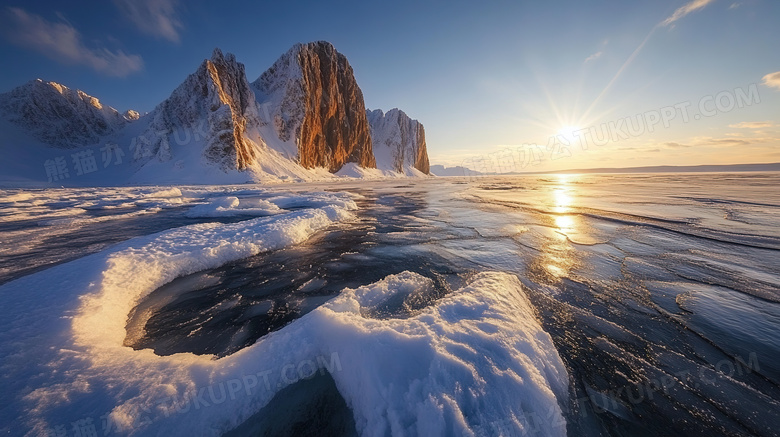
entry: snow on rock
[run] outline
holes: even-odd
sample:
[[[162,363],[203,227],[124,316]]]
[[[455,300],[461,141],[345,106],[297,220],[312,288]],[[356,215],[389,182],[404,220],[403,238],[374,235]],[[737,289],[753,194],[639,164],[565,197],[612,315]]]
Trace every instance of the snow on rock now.
[[[348,178],[372,180],[407,178],[426,178],[430,176],[410,166],[406,166],[401,172],[395,170],[372,168],[364,168],[354,163],[348,163],[334,175],[344,178]]]
[[[370,130],[366,119],[363,95],[355,79],[353,71],[345,56],[337,51],[329,42],[320,41],[306,44],[297,44],[285,54],[253,83],[259,101],[263,102],[273,122],[273,129],[266,131],[269,144],[275,145],[277,150],[296,161],[305,168],[325,167],[335,173],[346,163],[353,162],[369,169],[376,166],[372,150]]]
[[[384,170],[392,170],[403,173],[408,168],[414,168],[427,175],[430,169],[425,140],[424,126],[416,120],[411,119],[402,111],[396,108],[385,113],[381,110],[367,111],[367,116],[371,129],[374,153],[377,163],[377,168]]]
[[[48,145],[60,148],[74,148],[98,143],[103,137],[118,131],[129,122],[136,120],[131,114],[138,114],[134,111],[130,111],[124,116],[115,109],[101,104],[99,100],[79,90],[70,89],[60,84],[36,79],[6,93],[0,94],[0,115],[26,131],[34,138]]]
[[[148,129],[142,136],[149,141],[135,143],[144,149],[135,151],[135,159],[155,156],[161,161],[167,161],[173,158],[171,147],[173,132],[180,133],[175,141],[183,143],[203,143],[203,158],[225,171],[246,169],[254,162],[256,143],[250,139],[250,133],[262,124],[255,99],[246,78],[243,64],[237,62],[233,54],[224,55],[219,49],[215,49],[211,59],[205,60],[195,73],[191,74],[175,91],[148,116],[151,120]]]
[[[377,179],[394,178],[401,177],[399,173],[393,171],[383,170],[375,168],[364,168],[354,163],[348,163],[342,167],[339,171],[335,173],[337,176],[345,178],[368,179],[372,180]]]

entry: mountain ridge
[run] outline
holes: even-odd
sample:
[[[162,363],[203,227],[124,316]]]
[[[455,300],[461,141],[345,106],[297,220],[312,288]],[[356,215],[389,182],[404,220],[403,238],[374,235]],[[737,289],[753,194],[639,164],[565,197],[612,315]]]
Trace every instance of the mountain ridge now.
[[[73,90],[59,84],[37,80],[0,95],[0,116],[15,127],[16,134],[9,133],[0,146],[5,154],[32,155],[13,148],[10,136],[18,143],[30,143],[28,148],[45,150],[47,156],[59,150],[65,160],[70,149],[101,146],[111,142],[129,145],[122,175],[132,182],[144,183],[163,179],[168,182],[200,180],[224,183],[281,180],[313,180],[335,174],[347,164],[354,164],[366,170],[357,173],[376,176],[410,173],[392,163],[376,162],[371,132],[375,130],[369,123],[362,92],[346,57],[325,41],[294,45],[254,82],[249,82],[243,65],[231,53],[224,53],[218,48],[164,100],[148,113],[141,115],[134,111],[122,113],[79,90]],[[419,154],[417,169],[427,175],[427,151],[418,147],[415,153]],[[424,144],[424,130],[419,122],[409,119],[405,123],[419,127],[417,142]]]
[[[41,79],[35,79],[0,95],[0,113],[14,123],[30,132],[31,136],[54,147],[67,148],[90,142],[97,142],[101,138],[116,132],[127,124],[137,120],[140,116],[137,112],[129,110],[122,114],[112,107],[104,105],[96,98],[78,89],[72,89],[53,81],[48,82]],[[52,127],[51,122],[57,122],[56,126]]]

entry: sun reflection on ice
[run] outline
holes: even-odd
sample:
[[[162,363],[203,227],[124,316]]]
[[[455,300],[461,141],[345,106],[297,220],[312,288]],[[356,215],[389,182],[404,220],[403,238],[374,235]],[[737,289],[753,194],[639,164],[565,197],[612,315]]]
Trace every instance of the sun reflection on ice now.
[[[558,185],[553,188],[553,205],[552,212],[556,214],[554,220],[558,231],[565,236],[569,235],[575,231],[575,216],[570,214],[573,199],[570,194],[572,189],[569,183],[573,175],[558,175]]]
[[[575,176],[569,175],[558,175],[556,183],[551,187],[549,204],[550,208],[550,223],[554,231],[552,236],[542,248],[542,254],[539,259],[537,266],[541,267],[541,273],[549,280],[556,282],[563,278],[568,276],[570,271],[575,265],[574,248],[569,240],[570,235],[576,235],[578,224],[577,215],[573,213],[574,195],[574,190],[570,184]]]
[[[558,231],[565,235],[571,234],[575,229],[575,220],[573,216],[567,215],[555,216],[555,223],[558,229]]]

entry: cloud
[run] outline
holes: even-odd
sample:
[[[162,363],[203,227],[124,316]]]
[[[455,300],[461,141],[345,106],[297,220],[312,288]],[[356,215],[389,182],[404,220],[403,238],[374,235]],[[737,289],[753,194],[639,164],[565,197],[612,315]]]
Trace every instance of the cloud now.
[[[155,37],[166,39],[177,44],[180,40],[179,32],[184,27],[178,16],[178,12],[180,9],[179,0],[114,0],[115,6],[142,32]]]
[[[732,128],[749,129],[758,129],[772,127],[774,123],[767,121],[761,122],[741,122],[736,124],[728,125]]]
[[[599,58],[603,55],[603,51],[599,51],[587,57],[584,62],[587,63],[591,61],[593,61]]]
[[[28,13],[21,8],[7,8],[7,14],[11,18],[5,30],[11,42],[18,45],[38,52],[56,61],[66,64],[74,64],[85,65],[101,73],[111,76],[124,77],[143,68],[143,59],[137,55],[129,55],[120,50],[114,51],[104,48],[90,48],[85,45],[79,32],[70,24],[64,21],[55,22],[49,21],[37,15]]]
[[[679,8],[670,16],[660,23],[661,26],[670,26],[675,22],[693,12],[703,8],[715,0],[693,0]]]
[[[719,146],[723,147],[740,146],[744,146],[752,144],[756,142],[753,138],[748,139],[738,138],[723,138],[701,137],[692,138],[689,143],[670,142],[666,142],[659,144],[666,149],[679,149],[694,148],[710,146]]]
[[[710,139],[705,141],[705,144],[716,145],[724,145],[728,146],[733,145],[748,145],[752,143],[750,141],[738,139],[724,138],[722,139]]]
[[[733,3],[729,6],[729,9],[735,9],[741,6],[741,3],[737,2]]]
[[[766,75],[762,78],[763,84],[768,87],[780,89],[780,71],[775,72]]]

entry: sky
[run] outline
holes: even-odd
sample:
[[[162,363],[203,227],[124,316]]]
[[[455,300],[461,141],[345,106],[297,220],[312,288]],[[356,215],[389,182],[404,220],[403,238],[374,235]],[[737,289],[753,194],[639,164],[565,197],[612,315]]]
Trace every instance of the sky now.
[[[58,1],[4,1],[0,15],[0,56],[5,67],[0,78],[0,93],[38,77],[82,90],[121,111],[132,109],[145,113],[162,101],[218,47],[237,56],[252,82],[294,43],[327,40],[349,58],[369,109],[399,108],[424,124],[431,164],[464,165],[487,171],[543,171],[576,168],[780,162],[780,4],[777,0],[529,1],[350,1],[316,2],[168,0]]]

